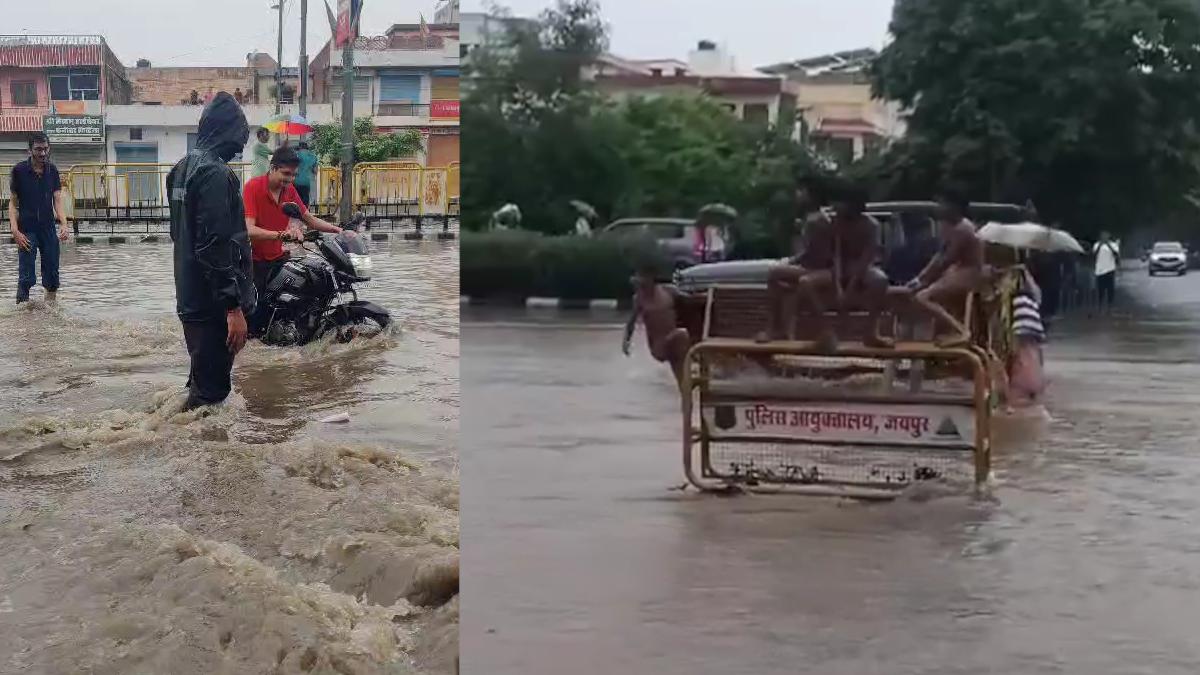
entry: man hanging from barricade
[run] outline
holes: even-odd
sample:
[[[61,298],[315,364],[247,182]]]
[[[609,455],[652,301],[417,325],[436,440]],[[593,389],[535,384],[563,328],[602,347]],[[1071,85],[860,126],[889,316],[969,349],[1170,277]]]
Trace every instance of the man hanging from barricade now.
[[[760,342],[787,339],[784,306],[800,307],[810,315],[817,330],[819,351],[834,351],[839,337],[825,314],[822,295],[832,295],[836,310],[843,311],[853,302],[869,312],[869,332],[863,341],[866,346],[886,348],[892,343],[880,333],[880,316],[885,307],[889,285],[886,274],[878,267],[879,224],[865,212],[866,191],[856,186],[814,186],[810,187],[809,213],[798,253],[786,263],[771,270],[768,279],[768,327],[756,338]],[[833,216],[826,216],[820,208],[827,198],[833,198]]]
[[[945,348],[958,347],[969,343],[971,336],[966,326],[954,314],[962,312],[970,294],[976,291],[983,278],[984,247],[976,232],[975,226],[967,217],[969,202],[958,190],[946,189],[938,199],[938,220],[941,250],[917,277],[906,285],[913,296],[917,308],[935,321],[935,345]]]

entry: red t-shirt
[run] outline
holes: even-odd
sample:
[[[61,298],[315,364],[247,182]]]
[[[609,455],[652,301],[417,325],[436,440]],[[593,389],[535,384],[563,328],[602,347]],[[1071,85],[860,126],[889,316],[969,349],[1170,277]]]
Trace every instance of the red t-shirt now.
[[[281,202],[277,202],[269,190],[268,174],[253,178],[247,182],[243,190],[244,208],[246,217],[255,219],[257,227],[276,232],[286,231],[290,219],[282,212],[282,203],[293,202],[299,206],[301,213],[307,213],[307,209],[293,185],[286,185],[281,194]],[[255,241],[251,243],[253,261],[269,261],[277,259],[286,252],[282,241]]]

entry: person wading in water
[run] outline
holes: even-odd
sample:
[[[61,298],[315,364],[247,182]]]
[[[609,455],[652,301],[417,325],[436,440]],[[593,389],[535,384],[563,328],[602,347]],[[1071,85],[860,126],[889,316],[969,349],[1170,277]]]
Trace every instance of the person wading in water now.
[[[657,361],[669,364],[678,384],[682,383],[687,354],[691,346],[690,336],[687,330],[677,325],[676,304],[679,298],[676,289],[672,286],[658,283],[656,278],[657,268],[652,262],[640,266],[632,281],[635,291],[632,311],[623,335],[622,350],[626,356],[630,355],[632,338],[639,320],[644,324],[648,347],[651,354]]]
[[[30,158],[13,167],[10,179],[10,197],[8,210],[11,236],[18,248],[18,280],[16,303],[28,301],[30,291],[37,281],[36,269],[37,257],[41,256],[42,285],[45,290],[45,300],[49,303],[55,302],[60,284],[59,264],[60,260],[60,243],[69,239],[70,232],[62,203],[62,185],[57,167],[50,160],[50,142],[45,133],[32,134],[28,142]]]
[[[231,392],[234,360],[247,341],[247,317],[253,313],[257,300],[252,273],[252,257],[241,197],[241,181],[226,163],[244,148],[249,136],[249,126],[241,108],[230,94],[220,91],[205,108],[199,121],[197,146],[178,162],[168,174],[177,312],[182,324],[191,366],[188,381],[189,395],[183,410],[222,403]]]

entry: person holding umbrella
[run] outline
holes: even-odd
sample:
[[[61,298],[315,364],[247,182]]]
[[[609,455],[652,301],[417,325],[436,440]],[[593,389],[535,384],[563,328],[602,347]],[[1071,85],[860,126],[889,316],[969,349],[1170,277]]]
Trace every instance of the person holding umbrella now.
[[[251,163],[251,178],[256,178],[266,174],[269,169],[269,161],[271,153],[268,143],[270,136],[270,131],[265,128],[259,128],[256,132],[256,141],[250,145]]]

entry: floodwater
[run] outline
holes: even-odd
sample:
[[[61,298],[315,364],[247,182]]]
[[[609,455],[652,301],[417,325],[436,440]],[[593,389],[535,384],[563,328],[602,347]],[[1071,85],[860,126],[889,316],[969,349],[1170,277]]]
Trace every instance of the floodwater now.
[[[1194,673],[1200,657],[1194,626],[1200,619],[1200,541],[1193,526],[1200,511],[1200,278],[1151,279],[1132,271],[1122,281],[1130,306],[1127,317],[1073,320],[1055,325],[1048,357],[1050,421],[1027,420],[997,457],[990,499],[948,494],[875,505],[773,495],[722,498],[670,491],[681,482],[678,404],[668,371],[646,357],[640,334],[634,359],[621,356],[616,318],[570,324],[475,321],[464,312],[469,415],[462,444],[470,544],[463,566],[472,586],[464,605],[462,670],[500,675],[756,675],[799,672],[823,675],[965,674],[1182,675]]]
[[[458,650],[458,246],[429,243],[378,247],[374,254],[378,280],[360,294],[393,310],[401,330],[357,344],[272,349],[253,342],[239,357],[232,400],[214,415],[179,414],[188,367],[174,304],[169,246],[150,244],[71,246],[64,251],[59,308],[15,304],[15,248],[0,247],[0,636],[0,673],[182,675],[451,673]],[[319,419],[348,410],[349,424],[321,424]]]

